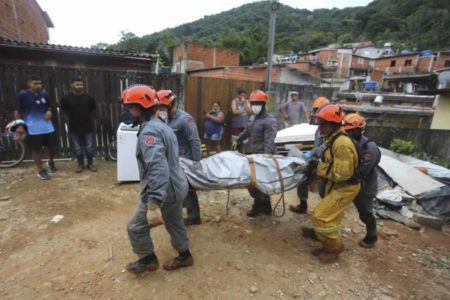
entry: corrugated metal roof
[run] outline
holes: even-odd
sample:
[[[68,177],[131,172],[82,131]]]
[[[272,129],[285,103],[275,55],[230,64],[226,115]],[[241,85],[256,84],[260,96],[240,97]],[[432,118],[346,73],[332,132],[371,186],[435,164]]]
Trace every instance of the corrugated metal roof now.
[[[61,52],[77,54],[87,54],[103,56],[132,58],[150,60],[156,60],[157,55],[146,53],[133,52],[113,50],[99,49],[83,47],[70,46],[64,45],[48,44],[27,42],[17,41],[0,37],[0,48],[3,47],[17,48],[35,50],[45,51],[52,52]]]

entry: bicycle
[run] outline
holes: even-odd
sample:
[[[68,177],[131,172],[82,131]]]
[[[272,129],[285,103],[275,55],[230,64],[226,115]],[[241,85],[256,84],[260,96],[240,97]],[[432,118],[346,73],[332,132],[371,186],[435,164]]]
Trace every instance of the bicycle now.
[[[26,154],[26,148],[24,142],[21,140],[17,140],[9,134],[7,133],[0,133],[0,168],[10,168],[16,166],[21,163],[24,159]]]
[[[117,142],[115,138],[113,138],[113,139],[108,145],[107,150],[107,154],[110,160],[115,161],[117,160]]]

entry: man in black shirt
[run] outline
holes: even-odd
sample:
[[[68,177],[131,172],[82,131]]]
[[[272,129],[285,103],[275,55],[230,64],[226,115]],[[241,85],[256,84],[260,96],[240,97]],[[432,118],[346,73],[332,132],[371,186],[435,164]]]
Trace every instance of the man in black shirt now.
[[[85,93],[83,81],[81,78],[75,78],[70,81],[71,92],[63,97],[61,100],[61,119],[68,122],[70,136],[75,155],[77,159],[78,165],[76,172],[79,173],[83,171],[84,167],[84,153],[86,154],[87,162],[87,168],[91,171],[96,172],[97,170],[93,163],[93,158],[95,154],[94,136],[94,120],[96,108],[96,104],[95,99]]]

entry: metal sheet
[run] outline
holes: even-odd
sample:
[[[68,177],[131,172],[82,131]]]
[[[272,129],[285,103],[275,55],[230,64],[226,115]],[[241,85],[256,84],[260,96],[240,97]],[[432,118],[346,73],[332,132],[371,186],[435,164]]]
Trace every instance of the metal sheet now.
[[[380,148],[382,155],[379,165],[380,168],[383,169],[392,180],[402,187],[405,191],[414,196],[427,192],[438,189],[445,185],[429,176],[424,174],[416,169],[406,164],[391,156],[391,151],[385,151],[385,149]]]

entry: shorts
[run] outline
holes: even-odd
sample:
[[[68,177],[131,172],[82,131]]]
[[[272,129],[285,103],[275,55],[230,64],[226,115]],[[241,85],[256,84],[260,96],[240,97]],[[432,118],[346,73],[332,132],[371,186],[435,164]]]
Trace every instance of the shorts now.
[[[47,147],[51,148],[57,146],[57,140],[56,132],[55,132],[50,133],[37,135],[28,135],[26,139],[27,141],[27,146],[30,150],[35,152],[40,151],[42,147]]]
[[[220,141],[222,140],[223,130],[223,128],[219,133],[207,134],[205,131],[204,136],[203,138],[207,140],[216,141]]]

